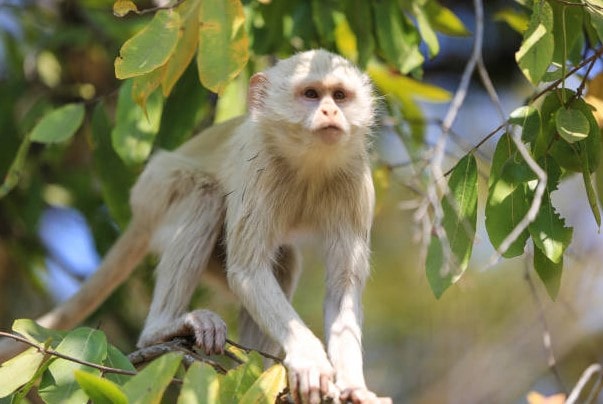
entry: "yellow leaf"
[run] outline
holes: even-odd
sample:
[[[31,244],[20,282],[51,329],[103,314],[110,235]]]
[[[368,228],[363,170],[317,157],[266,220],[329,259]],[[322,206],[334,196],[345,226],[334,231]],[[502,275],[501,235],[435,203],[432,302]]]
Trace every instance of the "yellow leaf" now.
[[[242,404],[250,404],[263,403],[267,404],[274,403],[278,395],[287,385],[285,368],[280,363],[272,366],[259,377],[244,395],[239,402]]]
[[[133,78],[132,99],[146,112],[146,102],[148,98],[159,86],[165,76],[166,66],[164,65],[151,72],[141,76],[137,76]]]
[[[358,59],[357,39],[348,22],[342,13],[337,13],[334,15],[336,24],[335,31],[335,40],[338,51],[348,59],[356,63]]]
[[[565,394],[561,393],[550,396],[545,396],[537,392],[530,392],[527,397],[528,404],[564,404],[566,396]]]
[[[451,98],[451,94],[446,90],[436,86],[424,83],[391,71],[386,66],[375,61],[371,61],[367,67],[367,71],[370,76],[378,88],[385,93],[393,96],[402,101],[408,100],[409,97],[415,97],[420,98],[426,101],[435,102],[448,102]]]
[[[517,11],[511,8],[507,8],[497,12],[494,16],[494,21],[503,21],[507,23],[512,29],[521,34],[522,34],[527,30],[529,23],[529,18],[525,13]]]
[[[130,12],[138,13],[139,11],[135,3],[129,0],[116,0],[113,6],[113,14],[118,17],[123,17]]]
[[[200,5],[199,14],[200,27],[199,32],[199,43],[197,57],[197,64],[201,83],[210,90],[216,93],[221,94],[229,82],[240,73],[247,63],[249,56],[249,40],[245,27],[245,16],[243,7],[240,0],[203,0]]]
[[[188,0],[180,5],[176,10],[180,14],[183,28],[174,52],[166,64],[166,70],[162,80],[162,88],[163,94],[166,98],[170,94],[175,84],[182,75],[193,58],[197,49],[199,37],[199,21],[198,17],[199,9],[199,0]]]
[[[588,90],[584,100],[589,104],[596,109],[593,113],[594,116],[597,121],[599,128],[603,128],[603,73],[600,73],[588,83]]]

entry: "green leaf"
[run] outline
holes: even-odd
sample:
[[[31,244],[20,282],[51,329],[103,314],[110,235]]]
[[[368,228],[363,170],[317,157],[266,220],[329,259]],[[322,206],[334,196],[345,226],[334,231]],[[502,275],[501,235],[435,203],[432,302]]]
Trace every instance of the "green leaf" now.
[[[285,38],[289,39],[290,32],[284,33],[284,20],[283,16],[291,14],[291,2],[279,1],[256,3],[254,10],[254,20],[260,20],[263,24],[251,24],[251,33],[253,52],[258,55],[274,53],[282,44]],[[314,24],[305,24],[309,26]]]
[[[245,18],[242,5],[240,0],[202,0],[200,6],[199,17],[200,21],[199,38],[199,45],[197,57],[197,64],[201,83],[207,88],[220,95],[228,83],[239,74],[247,63],[249,42],[244,24]]]
[[[246,77],[242,74],[227,85],[218,100],[215,107],[215,116],[213,124],[217,124],[242,115],[246,114],[246,105],[240,101],[246,98],[247,94],[247,82]]]
[[[118,79],[124,79],[145,74],[150,72],[165,64],[173,53],[178,41],[181,26],[180,15],[176,12],[172,10],[158,10],[151,21],[139,32],[124,43],[120,50],[120,54],[115,61],[115,74]]]
[[[560,286],[563,264],[563,257],[557,264],[548,259],[545,254],[543,254],[539,248],[534,248],[534,267],[537,273],[544,284],[548,293],[552,300],[556,300]]]
[[[3,182],[0,188],[0,198],[2,198],[8,194],[18,183],[21,176],[21,172],[25,164],[27,156],[31,143],[29,136],[26,136],[19,147],[15,156],[6,174]]]
[[[374,15],[374,25],[376,29],[379,46],[383,52],[384,57],[401,72],[405,74],[420,68],[424,59],[419,49],[420,37],[416,29],[404,14],[399,8],[397,2],[390,0],[381,0],[377,2],[372,2]]]
[[[583,171],[582,169],[583,180],[585,187],[587,195],[588,202],[598,227],[599,229],[601,226],[601,216],[597,201],[597,197],[591,181],[590,174],[592,172],[588,164],[587,151],[585,152],[583,148],[580,155]]]
[[[438,39],[434,29],[431,24],[427,15],[426,9],[418,3],[413,3],[413,13],[416,17],[418,26],[421,36],[427,47],[430,59],[434,57],[439,53],[440,48]]]
[[[247,362],[228,372],[222,379],[220,385],[220,399],[222,403],[233,402],[239,402],[244,393],[249,389],[262,373],[263,366],[262,357],[256,352],[252,352],[249,353]]]
[[[133,101],[132,96],[132,81],[128,80],[122,84],[118,96],[116,116],[116,122],[111,134],[114,149],[121,158],[127,164],[135,164],[144,162],[148,157],[152,149],[154,139],[159,129],[163,105],[163,101],[159,91],[155,91],[149,98],[147,102],[146,115],[142,108]]]
[[[539,110],[532,106],[522,106],[510,113],[509,123],[519,125],[523,127],[522,138],[524,141],[532,143],[539,135],[541,127]]]
[[[441,293],[453,283],[457,281],[467,268],[471,254],[475,233],[477,213],[477,164],[473,154],[468,154],[458,162],[453,169],[448,183],[449,193],[442,198],[442,205],[443,215],[442,224],[446,234],[453,262],[446,266],[450,269],[433,266],[438,260],[429,260],[430,264],[427,268],[429,281],[433,291]]]
[[[552,8],[554,17],[553,24],[553,37],[556,38],[556,45],[554,48],[553,63],[560,66],[568,60],[575,64],[579,63],[582,59],[584,46],[583,19],[584,12],[581,0],[568,0],[576,4],[572,6],[555,1],[549,2]]]
[[[183,385],[178,400],[178,404],[187,404],[210,403],[220,404],[219,398],[220,380],[219,376],[212,366],[198,362],[194,362],[189,368],[184,378]]]
[[[528,186],[528,182],[537,179],[535,175],[517,152],[510,135],[506,134],[500,138],[494,154],[490,177],[490,183],[487,202],[485,211],[486,215],[486,229],[493,246],[498,250],[505,239],[524,217],[529,209],[533,193]],[[523,254],[525,243],[529,235],[528,231],[524,230],[519,236],[502,255],[507,258],[514,257]]]
[[[166,99],[161,121],[160,128],[155,141],[156,146],[163,149],[172,150],[191,137],[198,128],[200,118],[208,116],[210,105],[209,98],[210,92],[199,84],[196,67],[190,64],[189,67],[185,72],[174,88],[170,96]]]
[[[113,368],[132,371],[137,371],[132,364],[125,355],[114,346],[109,344],[107,352],[107,357],[103,363],[105,365]],[[115,373],[107,373],[105,376],[107,379],[119,385],[123,385],[132,378],[132,376],[119,374]]]
[[[505,133],[500,137],[495,149],[492,159],[491,167],[488,184],[489,190],[492,186],[499,178],[502,172],[503,167],[510,157],[515,153],[516,147],[509,133]]]
[[[5,397],[14,392],[22,386],[29,382],[36,375],[37,371],[44,359],[44,355],[35,348],[32,347],[20,354],[0,365],[0,393],[0,398]]]
[[[128,399],[119,386],[111,381],[82,370],[76,370],[74,374],[76,380],[88,397],[96,404],[128,404]]]
[[[443,219],[442,223],[446,232],[448,240],[450,244],[450,248],[456,259],[461,273],[466,269],[470,258],[475,234],[477,211],[477,180],[478,176],[476,160],[473,154],[469,154],[462,158],[452,170],[448,185],[450,193],[442,199]]]
[[[524,35],[521,46],[515,56],[518,64],[522,72],[531,83],[537,85],[551,63],[554,51],[553,22],[553,12],[549,3],[543,0],[535,2],[529,25]]]
[[[57,359],[52,362],[43,376],[38,391],[40,395],[46,402],[57,403],[79,403],[88,401],[86,395],[75,380],[74,374],[75,370],[84,370],[98,375],[101,371],[84,365],[63,359]],[[101,364],[107,354],[107,343],[105,335],[100,331],[87,328],[79,328],[68,333],[57,347],[56,351],[73,358]]]
[[[555,210],[551,202],[551,198],[550,194],[557,189],[561,173],[560,169],[556,162],[548,156],[544,161],[539,164],[547,174],[547,184],[546,191],[543,195],[539,211],[535,219],[528,227],[528,229],[535,245],[549,260],[556,264],[562,261],[564,252],[571,242],[574,230],[570,227],[565,227],[565,222]]]
[[[575,92],[566,89],[564,94],[561,89],[547,95],[540,108],[542,124],[542,131],[534,143],[533,154],[535,158],[540,159],[547,153],[553,156],[559,165],[564,169],[575,172],[582,172],[583,168],[581,154],[576,152],[578,146],[585,154],[590,172],[594,172],[598,166],[600,157],[600,149],[601,137],[597,122],[593,115],[591,107],[581,98],[576,98]],[[562,99],[572,100],[568,108],[581,111],[588,121],[590,130],[586,139],[570,144],[557,136],[556,119],[555,115],[558,109],[564,107],[560,104]]]
[[[555,115],[555,122],[557,131],[561,137],[569,143],[573,143],[584,139],[588,136],[590,129],[589,122],[585,116],[580,110],[560,108]]]
[[[94,168],[99,180],[100,188],[104,201],[112,217],[123,230],[130,219],[129,190],[133,185],[136,177],[135,172],[125,165],[113,148],[111,140],[111,125],[107,116],[103,103],[98,103],[93,112],[91,121],[92,133],[92,148]]]
[[[311,0],[312,16],[312,20],[319,34],[321,45],[328,48],[334,41],[335,25],[334,13],[339,6],[332,0]]]
[[[42,118],[35,126],[30,134],[30,140],[42,143],[53,143],[65,141],[73,136],[81,125],[83,121],[85,110],[83,104],[75,103],[71,103],[63,106],[46,113]]]
[[[241,404],[270,404],[275,403],[278,395],[287,385],[286,370],[281,364],[276,364],[272,366],[262,374],[243,396],[239,402]]]
[[[598,12],[594,12],[590,9],[592,8],[587,8],[590,14],[590,24],[593,28],[597,35],[599,41],[603,41],[603,15],[602,15]]]
[[[358,58],[357,63],[362,68],[366,67],[370,59],[373,55],[375,47],[375,41],[374,37],[371,3],[364,0],[346,0],[343,4],[346,17],[351,29],[354,33],[356,37],[357,48],[358,52]]]
[[[599,199],[599,203],[603,203],[603,199],[602,201],[603,195],[603,164],[600,164],[596,171],[595,178],[596,193],[597,193]],[[602,145],[599,147],[603,147],[603,143]]]
[[[170,383],[178,368],[182,359],[182,354],[172,352],[161,356],[153,361],[135,376],[130,379],[122,388],[128,398],[128,402],[132,404],[160,404],[165,390]]]
[[[41,345],[50,340],[50,347],[56,348],[66,335],[69,332],[44,328],[34,321],[30,319],[18,319],[13,322],[12,329],[15,332],[23,336],[30,341]]]
[[[444,253],[439,237],[435,235],[432,235],[429,244],[426,259],[426,273],[429,284],[436,298],[439,299],[447,288],[453,283],[453,274],[448,262],[445,260]]]

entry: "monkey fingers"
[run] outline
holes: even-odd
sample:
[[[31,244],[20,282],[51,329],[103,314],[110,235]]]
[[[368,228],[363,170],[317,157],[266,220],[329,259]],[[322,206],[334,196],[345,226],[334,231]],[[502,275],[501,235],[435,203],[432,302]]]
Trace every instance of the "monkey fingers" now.
[[[288,371],[289,386],[292,396],[296,403],[320,403],[322,398],[336,398],[337,396],[333,394],[333,382],[334,372],[329,362],[324,354],[313,357],[306,357],[307,353],[304,355],[290,355],[284,360]]]
[[[194,335],[196,345],[204,349],[206,354],[219,354],[223,353],[226,340],[226,325],[222,319],[216,314],[208,310],[195,310],[186,314],[184,318],[185,325]]]

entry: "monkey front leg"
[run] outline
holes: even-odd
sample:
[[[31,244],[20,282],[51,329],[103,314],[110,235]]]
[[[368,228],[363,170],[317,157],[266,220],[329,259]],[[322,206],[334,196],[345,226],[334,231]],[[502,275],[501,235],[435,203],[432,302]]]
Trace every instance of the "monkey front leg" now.
[[[369,270],[368,256],[369,252],[368,242],[359,237],[331,238],[331,244],[327,249],[326,257],[327,265],[327,288],[324,305],[325,319],[325,330],[329,357],[335,371],[336,384],[341,392],[341,400],[345,402],[362,403],[380,402],[376,395],[367,389],[363,373],[363,365],[361,335],[362,312],[361,297],[364,286]]]
[[[269,259],[264,264],[243,266],[239,265],[229,265],[228,276],[230,287],[259,326],[265,332],[282,347],[285,353],[284,363],[288,371],[289,384],[292,396],[297,399],[299,396],[303,402],[319,403],[321,398],[329,395],[334,375],[333,369],[328,359],[322,343],[306,326],[290,304],[278,283],[271,269]]]

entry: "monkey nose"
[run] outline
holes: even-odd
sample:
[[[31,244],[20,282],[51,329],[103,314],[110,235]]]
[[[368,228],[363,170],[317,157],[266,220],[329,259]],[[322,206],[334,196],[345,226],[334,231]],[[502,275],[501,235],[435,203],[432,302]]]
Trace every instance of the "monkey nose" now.
[[[322,114],[328,117],[332,117],[337,115],[337,108],[333,107],[323,107],[321,110]]]

